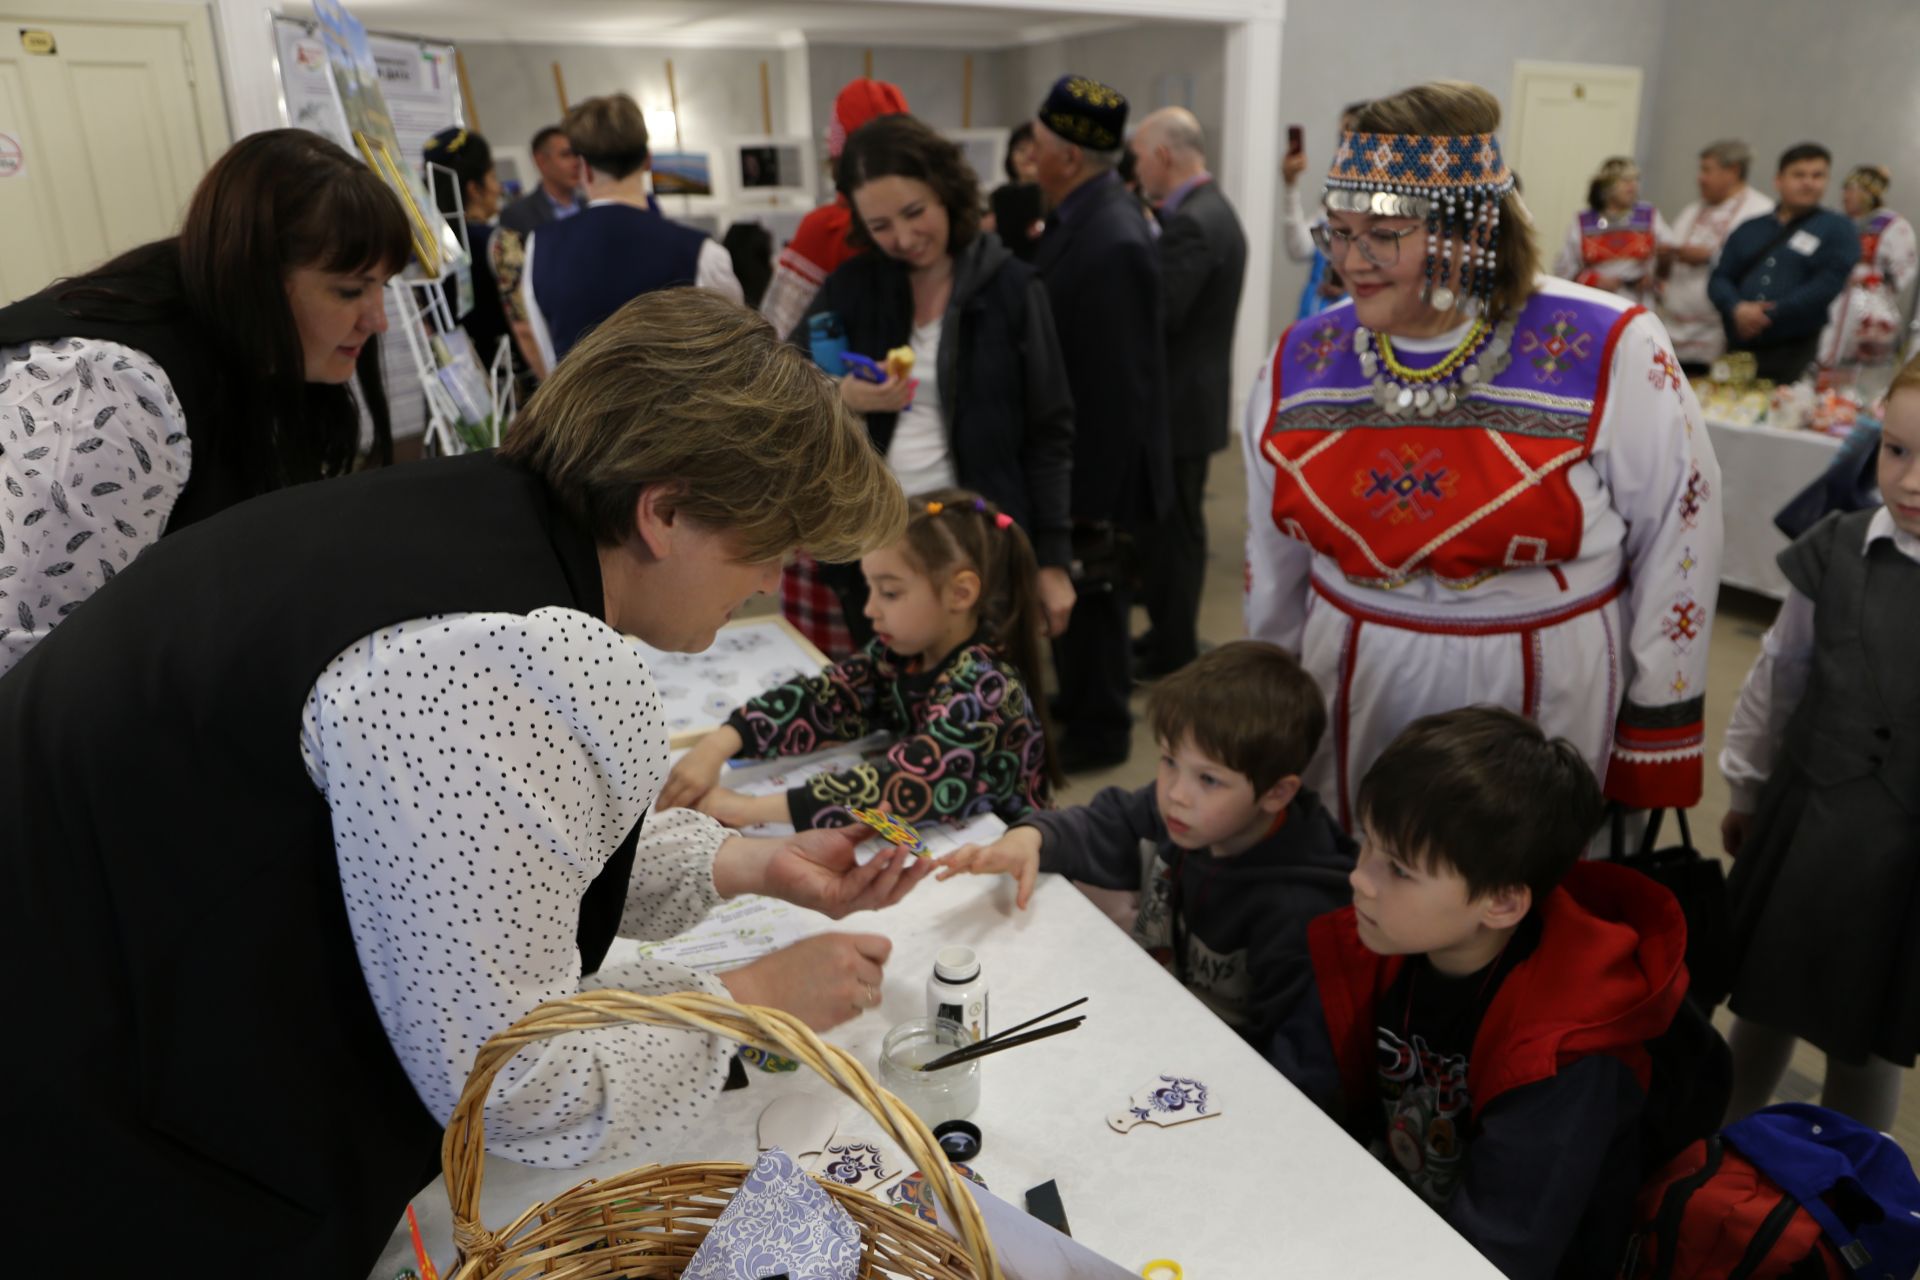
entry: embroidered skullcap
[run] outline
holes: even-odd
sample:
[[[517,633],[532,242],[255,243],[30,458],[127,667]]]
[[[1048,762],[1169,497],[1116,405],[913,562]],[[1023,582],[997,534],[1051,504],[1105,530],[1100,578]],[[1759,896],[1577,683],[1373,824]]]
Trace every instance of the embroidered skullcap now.
[[[1113,151],[1121,148],[1128,111],[1127,99],[1111,87],[1083,76],[1067,75],[1057,81],[1038,110],[1038,119],[1051,131],[1067,141],[1094,151]]]
[[[1878,164],[1864,164],[1855,168],[1846,179],[1846,185],[1853,186],[1863,191],[1878,203],[1883,199],[1891,183],[1892,177],[1890,170]]]
[[[848,83],[837,96],[829,128],[828,145],[830,157],[837,158],[841,155],[848,137],[859,128],[873,119],[888,115],[906,114],[909,110],[906,98],[898,87],[888,82],[862,78]]]

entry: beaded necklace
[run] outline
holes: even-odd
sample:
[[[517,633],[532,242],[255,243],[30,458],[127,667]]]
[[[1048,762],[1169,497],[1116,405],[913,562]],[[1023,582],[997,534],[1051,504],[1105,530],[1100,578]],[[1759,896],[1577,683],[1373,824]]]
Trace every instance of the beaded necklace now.
[[[1483,318],[1475,320],[1464,337],[1442,361],[1427,369],[1419,370],[1408,367],[1395,358],[1390,337],[1361,327],[1355,330],[1354,344],[1363,374],[1371,379],[1375,403],[1392,417],[1418,413],[1449,414],[1475,387],[1500,374],[1510,363],[1514,322],[1510,317],[1490,327]]]

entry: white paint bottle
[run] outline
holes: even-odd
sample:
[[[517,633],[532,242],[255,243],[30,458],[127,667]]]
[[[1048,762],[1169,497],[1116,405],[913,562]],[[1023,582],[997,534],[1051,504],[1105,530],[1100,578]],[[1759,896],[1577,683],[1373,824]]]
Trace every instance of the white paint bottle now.
[[[974,1042],[988,1035],[988,986],[973,948],[962,946],[950,946],[940,949],[927,988],[928,1016],[948,1019],[960,1024]]]

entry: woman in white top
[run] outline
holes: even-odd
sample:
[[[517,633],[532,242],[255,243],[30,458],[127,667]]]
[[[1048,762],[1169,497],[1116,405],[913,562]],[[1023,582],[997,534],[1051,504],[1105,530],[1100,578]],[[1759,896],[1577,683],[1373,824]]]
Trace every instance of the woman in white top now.
[[[1820,347],[1822,367],[1891,365],[1898,355],[1910,289],[1920,269],[1914,226],[1900,214],[1883,206],[1892,175],[1881,165],[1862,165],[1853,170],[1843,186],[1843,210],[1857,222],[1862,251],[1845,290],[1835,299]]]
[[[888,352],[909,346],[915,355],[911,371],[875,384],[851,373],[841,379],[843,401],[865,418],[869,433],[909,495],[956,485],[978,492],[1027,531],[1039,561],[1041,593],[1052,633],[1061,633],[1072,606],[1069,487],[1074,449],[1072,404],[1047,295],[1036,273],[981,227],[979,185],[957,146],[909,114],[871,120],[850,137],[840,159],[836,181],[854,209],[851,240],[869,251],[841,265],[826,281],[807,314],[836,313],[844,327],[847,349],[885,365]],[[825,572],[842,601],[856,643],[862,643],[864,586],[850,566]],[[805,319],[792,336],[805,343]]]
[[[1656,262],[1658,249],[1673,245],[1673,233],[1654,205],[1640,200],[1639,168],[1630,157],[1613,157],[1606,161],[1590,183],[1588,207],[1576,214],[1555,265],[1555,274],[1581,284],[1614,292],[1637,302],[1648,303],[1657,291]]]

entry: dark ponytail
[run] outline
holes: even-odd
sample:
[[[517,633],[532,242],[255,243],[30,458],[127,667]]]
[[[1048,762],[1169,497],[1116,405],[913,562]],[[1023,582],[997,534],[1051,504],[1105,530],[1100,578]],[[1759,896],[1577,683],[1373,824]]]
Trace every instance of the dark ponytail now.
[[[937,582],[959,569],[972,568],[982,580],[976,612],[980,634],[1018,671],[1043,738],[1046,776],[1056,786],[1063,785],[1042,681],[1045,616],[1038,585],[1038,565],[1029,539],[1016,523],[993,504],[970,491],[950,487],[910,498],[905,543],[910,556]]]

